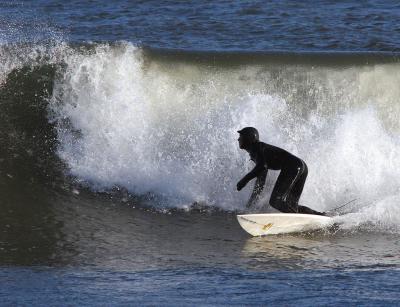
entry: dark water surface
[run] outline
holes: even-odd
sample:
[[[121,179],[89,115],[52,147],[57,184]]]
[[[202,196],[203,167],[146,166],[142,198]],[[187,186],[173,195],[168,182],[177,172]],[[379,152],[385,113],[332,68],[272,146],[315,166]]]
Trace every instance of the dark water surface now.
[[[400,273],[400,177],[399,96],[400,7],[397,1],[111,1],[39,1],[0,1],[0,305],[281,305],[298,306],[321,305],[399,305]],[[310,233],[253,238],[240,229],[235,212],[244,211],[251,186],[238,194],[235,184],[252,166],[245,153],[236,148],[237,129],[249,125],[258,127],[262,139],[294,152],[306,161],[310,171],[301,201],[317,210],[329,210],[352,199],[358,199],[335,220],[341,227]],[[265,204],[277,173],[270,172],[264,199]]]
[[[134,208],[130,205],[83,193],[74,197],[57,196],[27,197],[25,190],[23,196],[13,200],[0,219],[2,230],[0,236],[0,275],[2,282],[0,293],[2,304],[9,305],[75,304],[94,305],[148,304],[175,305],[208,304],[285,305],[334,304],[389,305],[398,303],[398,290],[400,285],[399,248],[398,234],[357,231],[325,231],[308,234],[286,235],[261,238],[251,238],[240,229],[234,214],[226,213],[177,212],[163,213]]]

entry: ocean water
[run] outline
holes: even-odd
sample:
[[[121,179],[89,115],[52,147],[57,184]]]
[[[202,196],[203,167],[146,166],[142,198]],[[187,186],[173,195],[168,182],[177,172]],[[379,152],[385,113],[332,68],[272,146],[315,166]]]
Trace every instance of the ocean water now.
[[[0,7],[0,305],[268,305],[398,305],[400,280],[400,149],[399,4],[394,1],[320,1],[218,1],[2,1]],[[244,210],[252,185],[237,193],[235,184],[252,166],[246,153],[238,148],[236,131],[243,126],[254,126],[259,129],[262,140],[289,150],[307,162],[310,173],[300,202],[322,212],[353,200],[335,219],[340,228],[308,233],[252,238],[241,229],[235,215]],[[270,172],[262,201],[254,211],[269,211],[268,198],[278,173]]]

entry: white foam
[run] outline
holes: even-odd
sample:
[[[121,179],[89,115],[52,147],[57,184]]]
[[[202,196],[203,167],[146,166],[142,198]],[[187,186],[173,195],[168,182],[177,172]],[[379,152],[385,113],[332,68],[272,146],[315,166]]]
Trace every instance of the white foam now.
[[[341,229],[353,231],[353,230],[382,231],[396,233],[400,231],[400,195],[398,189],[395,195],[390,196],[377,200],[375,200],[355,211],[336,218],[334,219],[341,225]]]
[[[372,73],[369,68],[335,69],[320,67],[317,71],[305,66],[295,73],[307,76],[307,82],[297,83],[296,78],[284,80],[282,84],[274,82],[269,72],[260,77],[265,68],[249,66],[229,69],[184,63],[169,63],[146,59],[140,50],[129,44],[123,44],[117,47],[99,46],[91,53],[75,53],[64,58],[67,67],[63,77],[57,83],[51,105],[54,120],[59,123],[68,121],[70,126],[59,124],[60,155],[67,163],[72,174],[89,182],[95,188],[111,188],[115,185],[123,186],[137,194],[154,193],[170,206],[184,207],[196,201],[213,205],[226,209],[243,209],[251,187],[240,193],[235,191],[235,184],[252,166],[246,153],[237,148],[237,129],[250,125],[259,128],[262,140],[283,147],[304,159],[309,164],[309,176],[301,202],[319,210],[326,210],[355,197],[368,201],[386,198],[387,203],[375,202],[376,208],[393,208],[389,203],[395,202],[400,178],[399,141],[394,129],[385,124],[379,97],[375,96],[365,101],[365,85],[372,86],[365,76]],[[302,96],[298,93],[305,88],[314,94]],[[282,76],[290,76],[283,67]],[[243,73],[253,78],[250,83]],[[268,182],[269,189],[273,182],[271,178]]]
[[[68,45],[62,42],[53,41],[46,44],[8,44],[0,45],[0,58],[2,59],[0,62],[0,85],[4,83],[9,75],[12,71],[21,69],[24,67],[34,68],[43,65],[60,64],[63,60],[63,58],[73,51]]]

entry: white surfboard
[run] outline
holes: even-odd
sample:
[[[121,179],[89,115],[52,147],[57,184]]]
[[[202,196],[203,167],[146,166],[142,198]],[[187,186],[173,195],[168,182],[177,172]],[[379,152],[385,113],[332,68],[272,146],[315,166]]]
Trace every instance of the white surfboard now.
[[[331,217],[307,214],[287,213],[268,213],[264,214],[255,214],[237,215],[237,218],[241,226],[245,231],[254,236],[262,236],[266,235],[290,233],[299,232],[303,232],[321,229],[333,225],[333,220]]]

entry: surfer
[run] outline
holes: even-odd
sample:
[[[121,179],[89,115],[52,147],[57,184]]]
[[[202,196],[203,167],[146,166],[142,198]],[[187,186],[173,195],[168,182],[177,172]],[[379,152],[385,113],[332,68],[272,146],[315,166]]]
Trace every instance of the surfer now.
[[[238,131],[240,136],[238,140],[240,148],[246,150],[249,154],[252,161],[256,164],[254,168],[237,183],[237,191],[243,189],[250,180],[257,178],[250,198],[246,207],[251,207],[258,199],[264,188],[268,170],[281,170],[272,192],[269,203],[273,207],[278,210],[285,213],[300,213],[322,215],[326,214],[311,209],[305,206],[301,206],[298,204],[306,179],[308,172],[307,166],[304,161],[283,149],[259,141],[259,134],[256,128],[250,127],[246,127]]]

